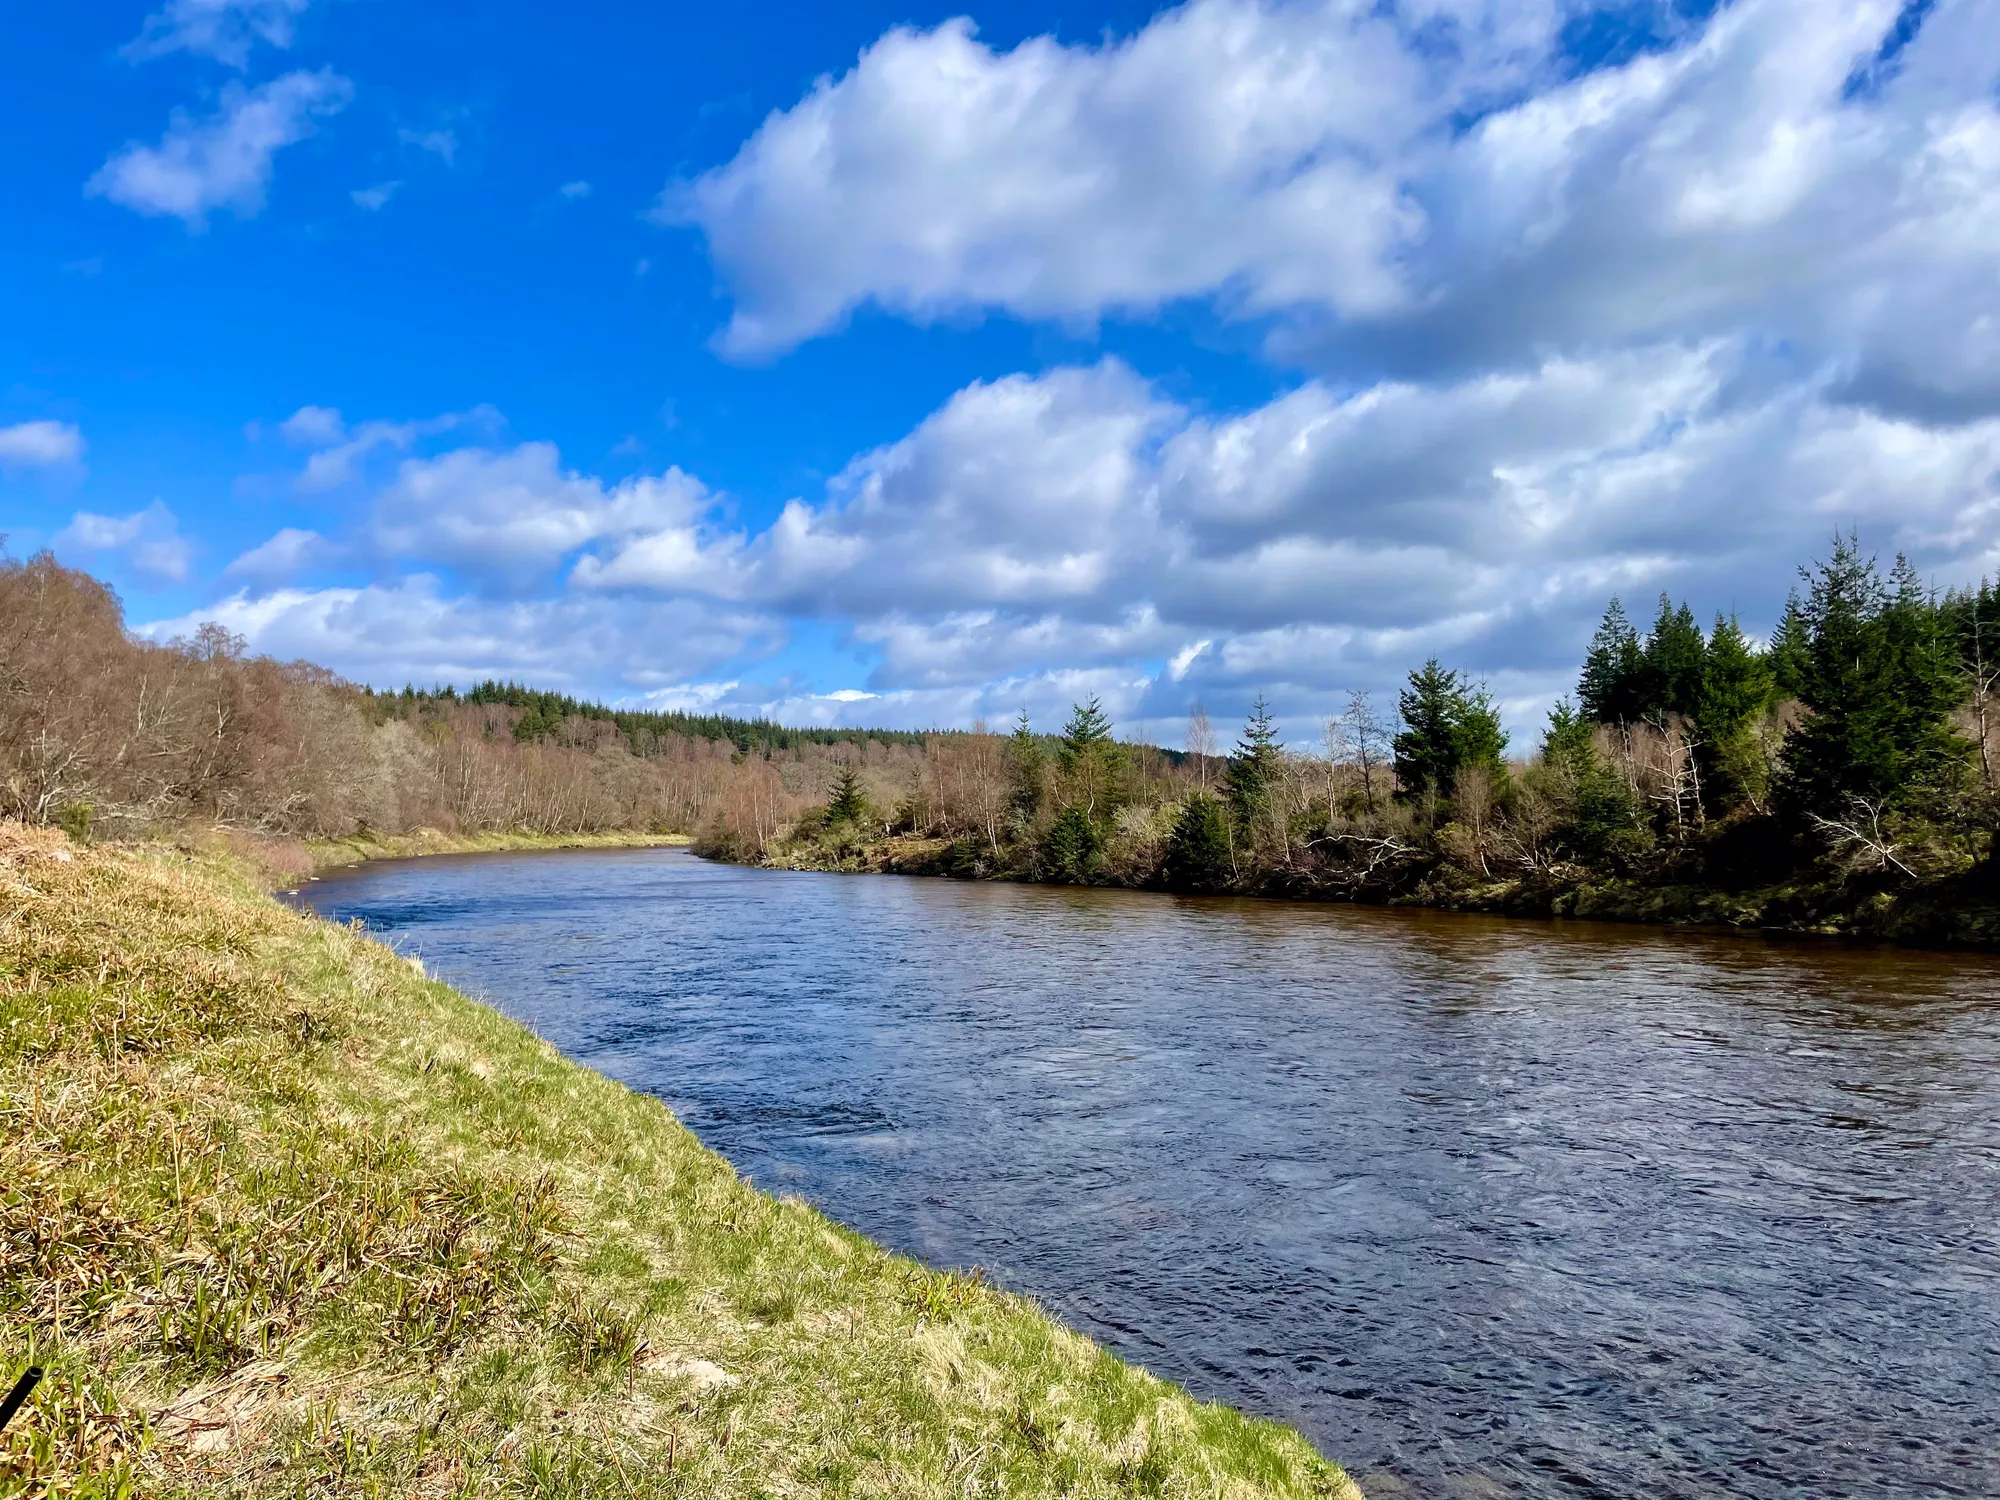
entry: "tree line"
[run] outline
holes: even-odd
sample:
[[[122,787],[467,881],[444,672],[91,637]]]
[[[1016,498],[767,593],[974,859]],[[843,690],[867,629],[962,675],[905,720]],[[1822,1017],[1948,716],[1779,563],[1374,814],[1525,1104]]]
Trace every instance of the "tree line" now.
[[[689,833],[720,857],[819,867],[906,868],[1032,880],[1455,903],[1499,891],[1523,906],[1561,909],[1567,893],[1603,887],[1739,889],[1818,882],[1860,897],[1987,869],[1996,825],[1993,701],[2000,688],[2000,587],[1936,593],[1902,557],[1884,573],[1850,535],[1802,574],[1767,640],[1754,640],[1727,614],[1703,627],[1686,604],[1665,598],[1642,630],[1613,599],[1585,654],[1574,696],[1557,704],[1531,747],[1512,745],[1485,684],[1433,660],[1412,671],[1392,704],[1353,692],[1307,745],[1286,743],[1261,699],[1229,747],[1197,707],[1181,751],[1123,741],[1096,699],[1078,705],[1056,733],[1030,724],[950,733],[790,730],[755,720],[619,710],[511,684],[374,693],[312,665],[258,658],[216,626],[163,646],[132,637],[110,588],[47,557],[0,560],[0,815],[122,836],[198,821],[301,838],[511,828],[553,833],[625,829]]]
[[[1731,614],[1702,626],[1688,606],[1665,597],[1643,631],[1614,598],[1586,652],[1574,695],[1556,704],[1533,747],[1516,753],[1486,685],[1433,659],[1410,673],[1391,710],[1355,692],[1311,746],[1286,746],[1261,699],[1227,752],[1198,707],[1178,757],[1120,741],[1096,699],[1077,705],[1058,736],[1038,736],[1024,717],[1011,735],[975,734],[928,751],[905,786],[842,767],[829,799],[768,840],[719,824],[708,835],[716,852],[780,863],[916,868],[1051,881],[1449,902],[1489,895],[1495,903],[1561,910],[1565,894],[1596,886],[1737,890],[1783,885],[1862,896],[1986,869],[1999,811],[1992,740],[2000,587],[1936,593],[1901,556],[1886,573],[1847,535],[1801,576],[1767,642],[1754,641]]]

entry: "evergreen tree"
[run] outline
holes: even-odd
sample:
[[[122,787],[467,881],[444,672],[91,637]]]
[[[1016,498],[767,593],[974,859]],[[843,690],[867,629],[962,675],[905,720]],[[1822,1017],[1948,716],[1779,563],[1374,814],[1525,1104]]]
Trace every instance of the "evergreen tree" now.
[[[1118,805],[1125,763],[1122,748],[1112,738],[1112,725],[1095,694],[1087,702],[1075,705],[1057,749],[1058,764],[1065,782],[1065,800],[1082,808],[1087,817],[1102,817]]]
[[[1502,757],[1507,739],[1485,686],[1462,681],[1456,671],[1446,671],[1435,657],[1409,676],[1409,685],[1398,697],[1404,729],[1392,742],[1399,799],[1414,800],[1428,794],[1451,796],[1460,769],[1476,765],[1491,772],[1496,786],[1506,786],[1506,772]]]
[[[1772,692],[1778,700],[1797,700],[1802,698],[1811,655],[1811,631],[1804,608],[1795,589],[1789,593],[1784,611],[1772,636],[1766,655],[1770,670]]]
[[[1268,820],[1283,751],[1265,700],[1260,693],[1249,718],[1243,736],[1226,765],[1225,782],[1231,814],[1241,838],[1252,843],[1258,830]]]
[[[1645,644],[1642,700],[1636,717],[1658,719],[1669,713],[1692,717],[1701,695],[1706,642],[1690,608],[1684,603],[1675,608],[1667,594],[1661,593],[1657,620]]]
[[[824,824],[829,827],[843,823],[859,825],[867,816],[870,806],[857,769],[852,763],[843,763],[840,768],[835,781],[832,794],[824,814]]]
[[[1770,663],[1752,648],[1735,617],[1717,614],[1707,645],[1699,693],[1693,709],[1705,800],[1711,808],[1723,812],[1747,799],[1761,798],[1766,778],[1765,758],[1755,736],[1756,726],[1769,705],[1772,692]]]
[[[1578,692],[1583,714],[1592,722],[1607,723],[1635,722],[1641,715],[1645,661],[1641,643],[1620,602],[1615,596],[1610,603],[1587,652]]]
[[[1791,816],[1847,817],[1854,798],[1885,806],[1915,787],[1947,778],[1964,764],[1971,748],[1952,728],[1948,719],[1961,691],[1940,614],[1912,567],[1900,557],[1889,589],[1851,536],[1836,537],[1832,557],[1806,574],[1811,590],[1801,613],[1810,636],[1799,696],[1812,715],[1786,738],[1780,801]]]
[[[1551,710],[1537,773],[1562,813],[1555,840],[1571,858],[1599,864],[1642,841],[1640,808],[1630,786],[1595,753],[1592,722],[1563,699]]]
[[[1016,815],[1023,823],[1032,823],[1039,812],[1043,793],[1044,752],[1041,743],[1032,731],[1028,714],[1023,710],[1008,741],[1008,766],[1011,784],[1010,801]]]
[[[1064,730],[1058,753],[1059,762],[1064,772],[1072,771],[1080,761],[1112,744],[1112,726],[1096,695],[1092,695],[1087,702],[1075,705]]]
[[[1199,891],[1220,889],[1227,884],[1232,867],[1228,825],[1221,804],[1204,792],[1196,792],[1184,803],[1169,840],[1163,873],[1166,883],[1173,889]]]
[[[1043,847],[1044,864],[1050,878],[1061,883],[1087,884],[1099,870],[1103,843],[1096,823],[1083,808],[1072,804],[1064,806],[1049,831]]]

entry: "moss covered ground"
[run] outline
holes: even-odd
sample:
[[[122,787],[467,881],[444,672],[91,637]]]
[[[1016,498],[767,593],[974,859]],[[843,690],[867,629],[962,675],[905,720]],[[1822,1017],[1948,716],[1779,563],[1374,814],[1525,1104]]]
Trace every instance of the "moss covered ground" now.
[[[0,1496],[229,1495],[264,1496],[1356,1496],[1344,1474],[1290,1430],[1192,1399],[982,1280],[893,1256],[804,1205],[755,1192],[659,1105],[591,1072],[357,932],[284,909],[228,856],[182,850],[75,848],[58,833],[0,825],[0,1380],[39,1362],[50,1374],[0,1443]]]

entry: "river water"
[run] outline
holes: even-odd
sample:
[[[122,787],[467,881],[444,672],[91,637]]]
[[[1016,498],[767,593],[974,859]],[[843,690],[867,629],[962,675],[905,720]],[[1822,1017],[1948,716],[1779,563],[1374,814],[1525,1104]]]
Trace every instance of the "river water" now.
[[[309,887],[311,906],[368,926],[597,1069],[657,1096],[761,1187],[802,1196],[881,1241],[941,1264],[983,1267],[1129,1358],[1206,1396],[1295,1423],[1378,1497],[2000,1496],[2000,964],[1992,959],[1470,917],[910,879],[777,873],[706,864],[678,850],[442,858],[361,868]]]

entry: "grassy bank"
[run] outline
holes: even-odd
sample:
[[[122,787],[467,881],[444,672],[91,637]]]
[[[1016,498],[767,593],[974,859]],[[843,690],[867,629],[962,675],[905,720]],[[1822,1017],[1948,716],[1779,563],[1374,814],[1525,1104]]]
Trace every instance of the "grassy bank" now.
[[[687,846],[692,840],[685,834],[655,834],[627,831],[557,834],[510,831],[492,831],[470,834],[448,834],[429,828],[405,835],[363,835],[341,840],[304,842],[303,847],[315,873],[374,860],[413,858],[432,855],[570,849],[609,849]]]
[[[72,849],[57,833],[0,828],[0,1379],[39,1361],[51,1374],[0,1444],[0,1495],[1043,1496],[1354,1496],[1347,1479],[1289,1430],[1196,1402],[981,1281],[894,1257],[805,1207],[751,1190],[656,1103],[562,1059],[527,1033],[355,932],[281,909],[228,859],[173,850]]]
[[[1483,877],[1435,858],[1370,882],[1338,882],[1317,878],[1308,870],[1271,872],[1232,894],[1278,899],[1438,909],[1521,917],[1560,918],[1852,939],[1915,946],[2000,950],[2000,871],[1986,864],[1919,881],[1892,880],[1881,874],[1805,872],[1787,881],[1728,888],[1687,883],[1650,884],[1573,872],[1512,879]],[[992,862],[975,842],[899,836],[833,846],[804,837],[777,841],[751,863],[773,869],[1034,881],[1034,874]],[[1163,889],[1159,881],[1106,878],[1088,883],[1139,889]],[[722,858],[739,857],[730,849],[703,846],[699,852]]]

